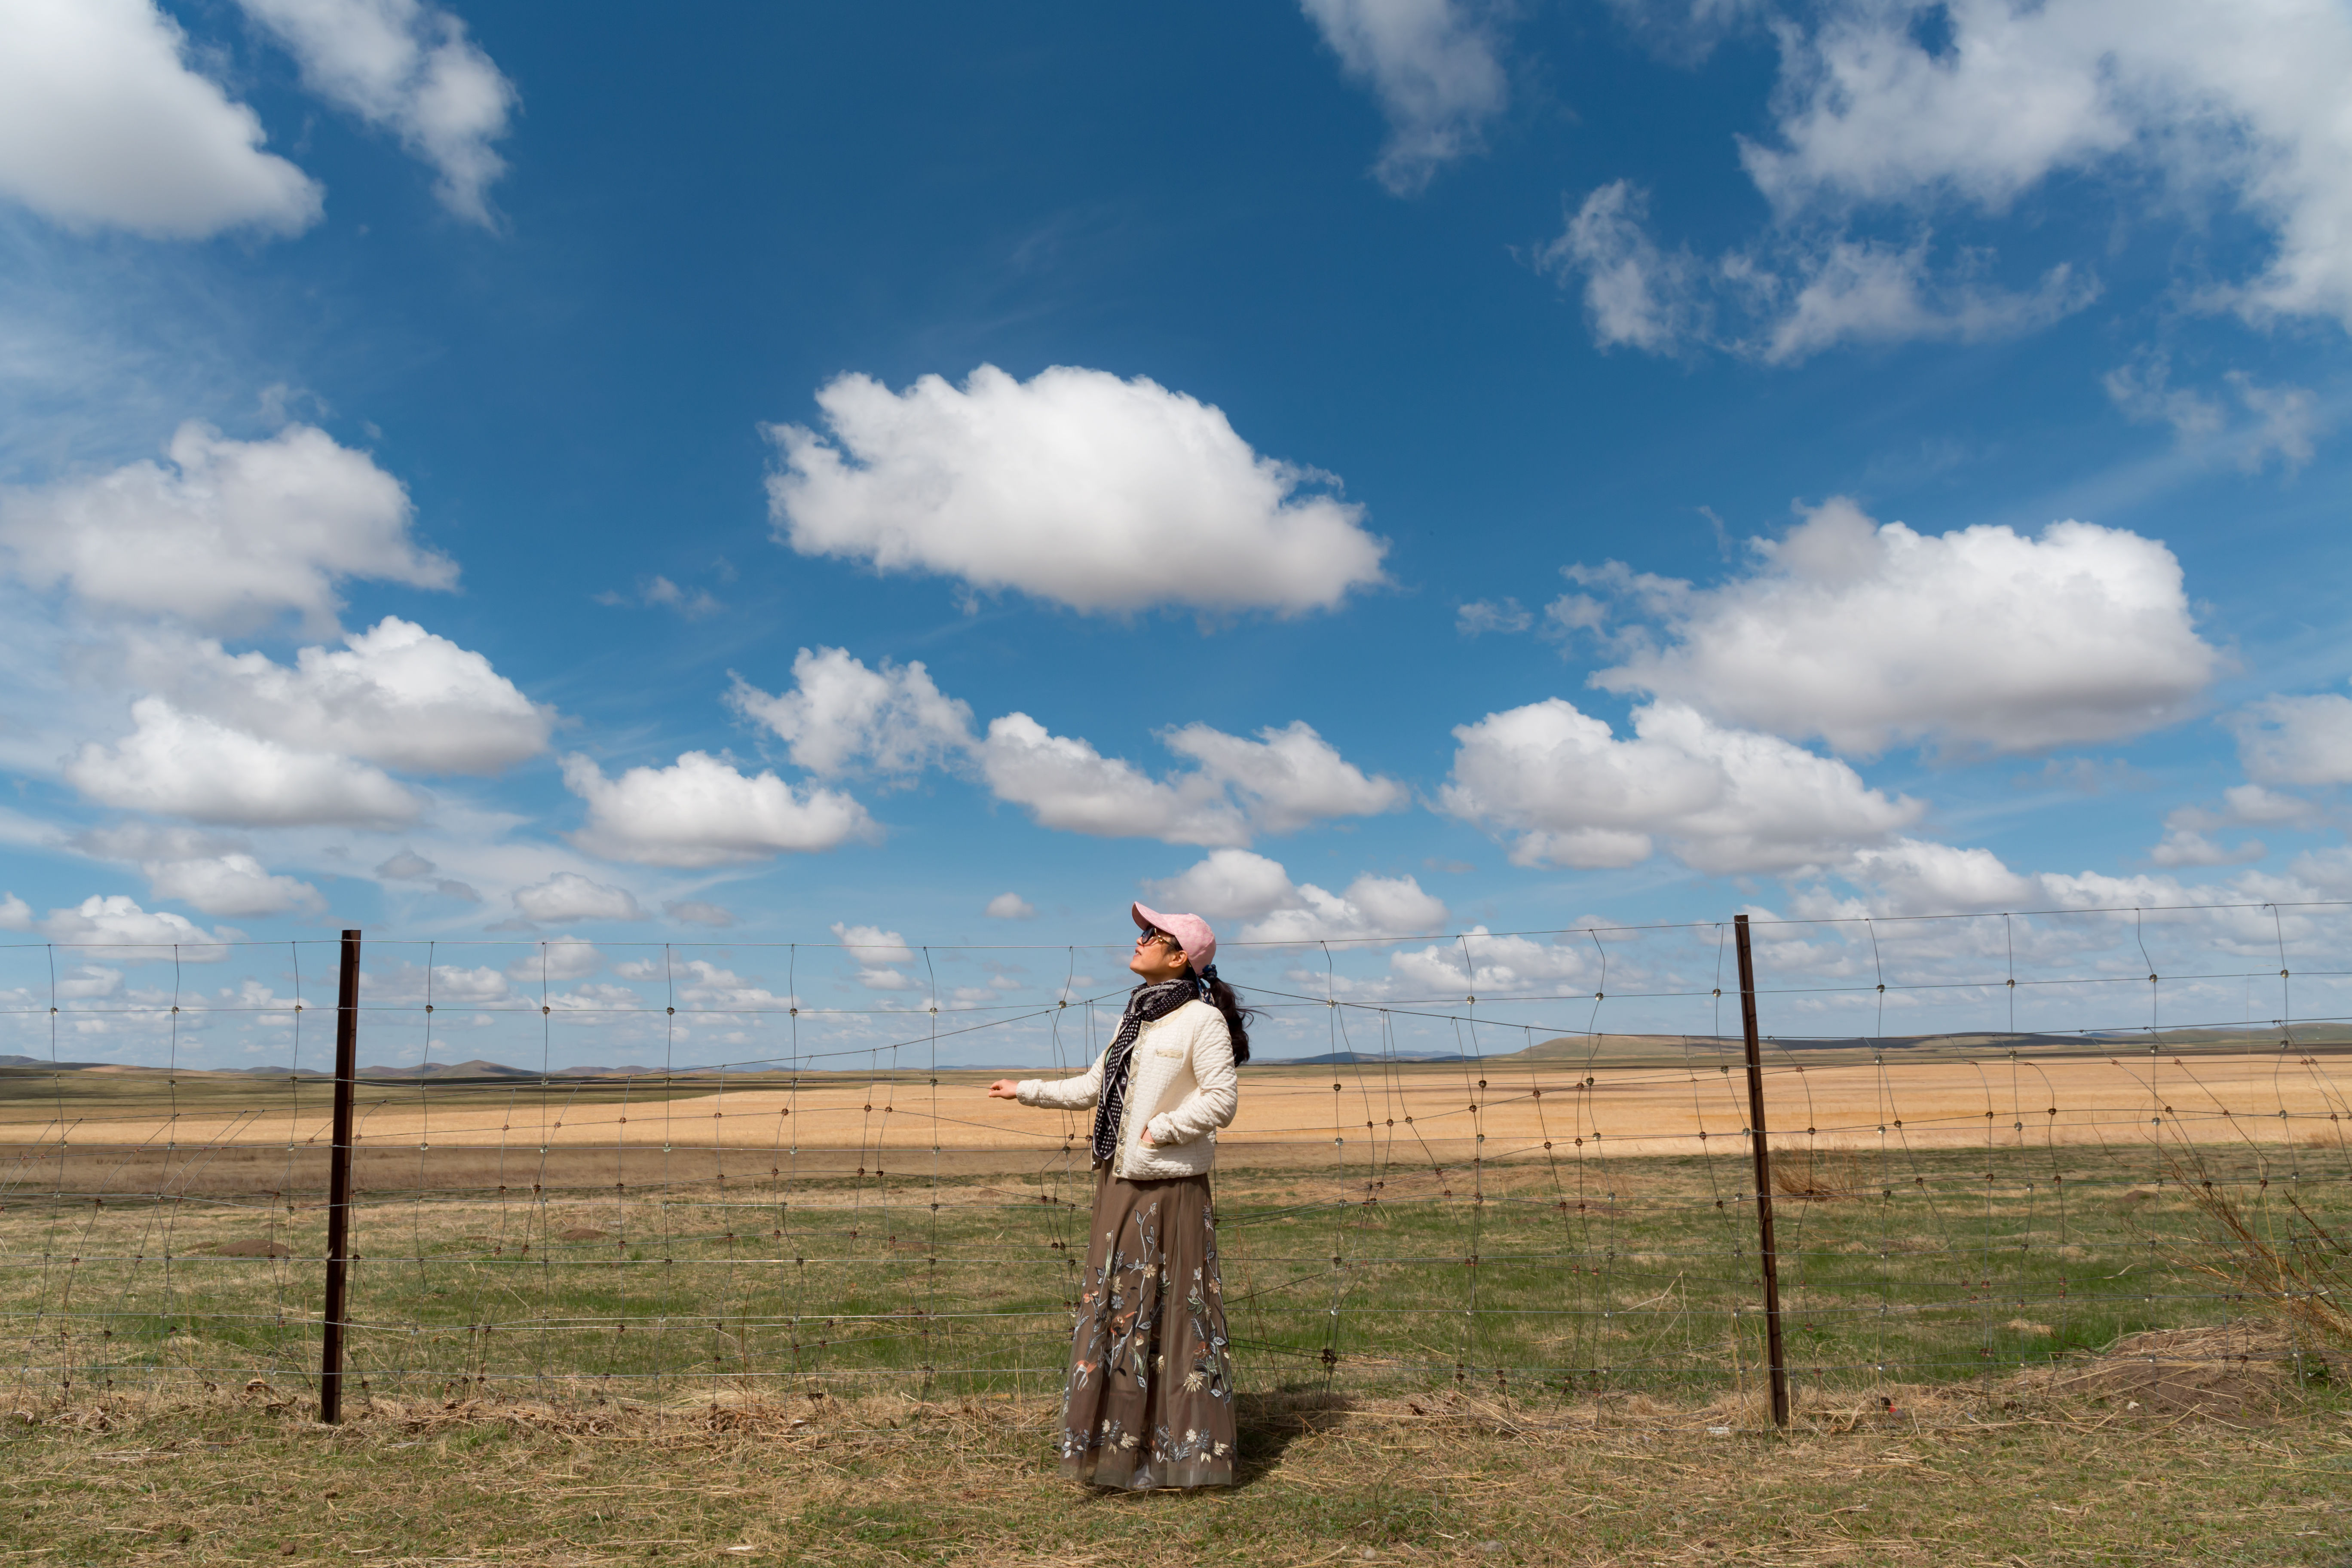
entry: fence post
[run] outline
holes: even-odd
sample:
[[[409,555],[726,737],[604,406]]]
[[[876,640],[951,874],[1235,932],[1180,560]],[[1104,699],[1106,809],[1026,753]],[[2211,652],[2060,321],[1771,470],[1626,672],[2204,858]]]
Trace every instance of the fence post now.
[[[346,929],[341,934],[330,1178],[329,1230],[320,1393],[320,1420],[326,1424],[339,1424],[341,1414],[352,1154],[354,1081],[356,1071],[358,1000],[362,931]]]
[[[1775,1426],[1786,1428],[1790,1420],[1790,1393],[1784,1356],[1772,1205],[1772,1184],[1767,1132],[1755,983],[1748,915],[1735,916],[1735,936],[1741,998],[1741,1008],[1765,1305],[1772,1411]]]

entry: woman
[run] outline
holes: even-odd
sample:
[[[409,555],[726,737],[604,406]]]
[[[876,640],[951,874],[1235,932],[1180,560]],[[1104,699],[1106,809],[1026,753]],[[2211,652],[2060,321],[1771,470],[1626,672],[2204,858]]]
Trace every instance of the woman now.
[[[1131,915],[1141,931],[1129,967],[1139,977],[1113,1040],[1084,1076],[1062,1080],[998,1080],[987,1092],[1031,1106],[1096,1110],[1090,1145],[1097,1183],[1088,1249],[1063,1408],[1061,1471],[1082,1483],[1134,1489],[1230,1485],[1236,1441],[1232,1381],[1208,1176],[1214,1154],[1214,1129],[1230,1124],[1237,1104],[1236,1066],[1248,1060],[1245,1014],[1213,967],[1214,933],[1196,914],[1162,914],[1134,904]]]

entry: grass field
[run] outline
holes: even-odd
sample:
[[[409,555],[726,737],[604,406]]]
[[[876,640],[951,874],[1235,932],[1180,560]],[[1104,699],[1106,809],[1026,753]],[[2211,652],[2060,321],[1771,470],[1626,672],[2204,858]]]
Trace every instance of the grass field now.
[[[1087,1191],[1070,1119],[984,1101],[979,1074],[740,1082],[404,1083],[362,1086],[350,1363],[364,1389],[388,1396],[664,1402],[683,1395],[1044,1394],[1057,1384]],[[1751,1171],[1728,1077],[1708,1063],[1534,1063],[1253,1071],[1216,1178],[1231,1333],[1247,1385],[1387,1394],[1428,1388],[1561,1399],[1630,1393],[1702,1402],[1758,1388],[1765,1355]],[[1845,1400],[1887,1386],[1984,1378],[2156,1329],[2255,1330],[2270,1321],[2209,1269],[2230,1256],[2185,1176],[2242,1192],[2258,1234],[2352,1233],[2341,1053],[2288,1059],[2213,1052],[2163,1060],[2047,1057],[2028,1061],[1816,1059],[1774,1079],[1786,1353],[1798,1384]],[[15,1347],[7,1374],[25,1398],[307,1382],[319,1342],[327,1086],[199,1074],[23,1073],[0,1084],[13,1174],[0,1206],[0,1313]]]
[[[2263,1381],[2224,1417],[2189,1415],[2121,1384],[2086,1394],[2012,1376],[1934,1405],[1927,1419],[1804,1411],[1790,1436],[1728,1435],[1641,1408],[1568,1425],[1519,1401],[1330,1399],[1271,1393],[1244,1400],[1236,1487],[1207,1495],[1093,1496],[1055,1476],[1043,1400],[794,1400],[774,1407],[615,1411],[368,1405],[340,1429],[310,1426],[258,1395],[173,1408],[86,1406],[11,1423],[0,1438],[0,1552],[33,1562],[615,1564],[650,1562],[832,1565],[901,1564],[1438,1563],[1893,1565],[1979,1568],[2195,1564],[2201,1568],[2337,1568],[2352,1560],[2352,1423],[2343,1399]]]
[[[29,1561],[506,1563],[1538,1563],[2352,1564],[2352,1348],[2256,1300],[2203,1182],[2276,1248],[2352,1232],[2341,1054],[2291,1062],[2215,1052],[2189,1061],[1875,1062],[1819,1058],[1773,1079],[1777,1207],[1794,1427],[1769,1428],[1749,1150],[1716,1063],[1591,1062],[1252,1073],[1215,1180],[1230,1328],[1243,1391],[1240,1485],[1213,1497],[1094,1498],[1057,1479],[1049,1444],[1087,1189],[1067,1119],[986,1105],[975,1074],[772,1083],[382,1083],[362,1087],[346,1426],[315,1426],[328,1086],[193,1074],[22,1072],[0,1078],[0,1318],[7,1337],[0,1551]]]

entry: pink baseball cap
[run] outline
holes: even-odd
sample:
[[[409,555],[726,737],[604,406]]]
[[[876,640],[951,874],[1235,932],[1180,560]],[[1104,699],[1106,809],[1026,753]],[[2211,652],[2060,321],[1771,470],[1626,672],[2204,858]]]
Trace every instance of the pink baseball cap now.
[[[1160,913],[1136,903],[1131,906],[1131,915],[1139,930],[1160,931],[1177,938],[1195,974],[1202,974],[1214,961],[1216,940],[1208,923],[1198,915],[1187,913]]]

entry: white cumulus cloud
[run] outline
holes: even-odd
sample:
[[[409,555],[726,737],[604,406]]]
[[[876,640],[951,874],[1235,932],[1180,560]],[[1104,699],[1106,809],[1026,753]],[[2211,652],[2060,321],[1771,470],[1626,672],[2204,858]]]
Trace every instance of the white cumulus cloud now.
[[[517,911],[530,921],[549,923],[585,921],[638,921],[646,918],[646,912],[628,890],[595,881],[576,872],[560,872],[541,882],[515,889],[512,896]]]
[[[1160,837],[1170,842],[1243,843],[1255,832],[1288,832],[1326,818],[1381,814],[1404,805],[1408,791],[1397,781],[1364,773],[1303,721],[1261,730],[1253,741],[1196,723],[1163,731],[1161,742],[1195,767],[1160,779],[1124,759],[1105,756],[1085,739],[1055,735],[1024,712],[1002,716],[976,736],[970,705],[941,693],[920,662],[871,668],[842,648],[802,649],[794,660],[794,687],[773,696],[736,677],[727,699],[731,708],[786,741],[792,762],[822,778],[858,773],[901,777],[929,767],[976,769],[998,798],[1027,807],[1043,826],[1100,835]]]
[[[157,237],[199,238],[242,226],[287,235],[316,223],[321,209],[321,189],[292,163],[263,150],[266,136],[257,113],[190,67],[185,35],[150,0],[4,0],[0,17],[0,192],[71,229],[111,226]]]
[[[222,945],[240,940],[242,933],[226,927],[208,931],[182,916],[169,911],[147,911],[127,895],[90,896],[76,908],[52,910],[40,926],[44,933],[59,943],[122,944],[125,958],[167,956],[173,946],[181,947],[181,956],[190,962],[217,962],[226,957]]]
[[[912,963],[918,955],[899,932],[871,926],[835,922],[830,927],[837,941],[858,966],[856,982],[869,990],[892,992],[921,989],[915,977],[889,965]]]
[[[1173,878],[1146,883],[1146,894],[1154,907],[1218,918],[1253,919],[1294,904],[1297,892],[1283,864],[1266,857],[1241,848],[1219,848]]]
[[[1256,831],[1288,831],[1322,817],[1377,814],[1404,804],[1405,791],[1395,781],[1365,775],[1302,721],[1281,730],[1265,729],[1255,742],[1193,724],[1164,735],[1170,748],[1196,761],[1196,768],[1159,780],[1123,759],[1106,757],[1084,739],[1054,735],[1026,714],[1015,713],[992,721],[978,754],[983,774],[997,797],[1026,807],[1043,826],[1108,837],[1149,837],[1177,844],[1240,845]]]
[[[553,710],[532,703],[484,657],[403,619],[388,616],[367,631],[345,636],[343,647],[303,647],[290,668],[257,651],[231,656],[216,641],[141,633],[125,637],[120,674],[127,683],[164,696],[179,707],[278,743],[334,752],[413,772],[488,774],[545,751],[556,716]]]
[[[824,851],[875,832],[871,819],[856,800],[833,790],[795,788],[769,771],[747,776],[730,763],[704,752],[688,751],[667,769],[638,765],[612,780],[589,758],[574,753],[562,760],[565,784],[588,805],[584,826],[572,837],[581,848],[608,859],[694,868],[762,858],[780,853]]]
[[[983,912],[988,918],[999,920],[1024,920],[1034,918],[1036,912],[1035,908],[1017,893],[1007,891],[990,900]]]
[[[1590,943],[1569,937],[1547,942],[1518,935],[1490,935],[1484,926],[1473,926],[1460,942],[1396,952],[1389,961],[1396,979],[1430,994],[1493,996],[1540,988],[1578,987],[1592,983],[1602,973],[1599,953]]]
[[[411,821],[424,809],[424,800],[377,768],[336,754],[299,750],[184,712],[163,699],[150,696],[132,703],[133,733],[112,743],[87,742],[63,767],[64,777],[84,796],[103,805],[217,824],[288,826],[316,825],[389,826]]]
[[[1422,889],[1414,878],[1360,875],[1337,894],[1312,883],[1294,884],[1283,864],[1243,849],[1218,849],[1174,878],[1147,884],[1147,893],[1154,906],[1199,913],[1206,917],[1248,921],[1236,940],[1251,942],[1305,942],[1358,938],[1424,934],[1445,928],[1448,911],[1442,900]]]
[[[1480,149],[1482,126],[1507,108],[1509,83],[1498,58],[1499,42],[1490,23],[1464,0],[1302,0],[1302,6],[1350,77],[1371,87],[1391,131],[1374,172],[1394,195],[1417,194],[1443,164]]]
[[[1234,794],[1254,830],[1284,834],[1328,818],[1380,815],[1401,808],[1409,797],[1404,785],[1391,779],[1366,775],[1301,720],[1283,729],[1265,728],[1253,742],[1195,722],[1166,733],[1162,740],[1171,751],[1193,760],[1202,774]]]
[[[534,944],[530,950],[507,965],[504,973],[509,980],[524,984],[574,981],[594,974],[603,967],[604,954],[592,943],[569,935]],[[553,889],[551,883],[531,890],[539,893],[542,903],[550,907],[571,903],[597,903],[593,892],[577,896]],[[587,888],[607,894],[620,891],[589,883]],[[578,918],[587,919],[609,918],[591,913]]]
[[[1899,523],[1876,524],[1847,500],[1824,504],[1780,541],[1758,542],[1755,568],[1717,588],[1698,591],[1674,580],[1634,578],[1619,568],[1571,569],[1572,577],[1630,598],[1665,635],[1633,628],[1631,658],[1592,678],[1596,686],[1697,706],[1725,722],[1796,738],[1818,735],[1842,752],[1867,756],[1908,742],[2003,752],[2119,739],[2179,721],[2214,677],[2221,656],[2196,634],[2179,562],[2160,542],[2080,521],[2054,522],[2035,537],[1990,524],[1925,536]]]
[[[1688,867],[1708,873],[1788,872],[1840,862],[1919,819],[1925,804],[1868,788],[1851,767],[1768,734],[1722,728],[1686,705],[1660,701],[1635,710],[1633,736],[1619,740],[1606,722],[1556,699],[1494,714],[1453,731],[1460,743],[1440,801],[1444,811],[1507,837],[1516,864],[1597,868],[1631,866],[1649,858],[1661,841]]]
[[[507,167],[492,145],[504,135],[518,93],[455,15],[419,0],[237,0],[241,7],[294,55],[309,90],[398,137],[409,152],[436,172],[436,195],[452,214],[487,226],[491,220],[485,193]]]
[[[900,667],[887,660],[871,669],[843,648],[800,649],[793,662],[794,688],[781,695],[771,695],[736,678],[727,700],[738,712],[764,725],[787,743],[792,762],[814,774],[828,776],[861,770],[885,775],[910,773],[960,756],[972,744],[972,714],[968,703],[943,696],[919,660]]]
[[[1085,611],[1126,612],[1161,606],[1288,614],[1334,607],[1352,589],[1380,583],[1385,543],[1360,527],[1360,508],[1307,485],[1319,475],[1255,453],[1217,408],[1150,382],[1076,367],[1053,367],[1024,383],[984,364],[960,387],[929,374],[898,395],[869,376],[845,374],[818,392],[827,434],[792,425],[767,427],[783,459],[768,481],[771,513],[782,536],[798,552],[866,561],[881,571],[925,571],[957,577],[976,592],[1015,590]]]
[[[0,551],[16,574],[40,590],[64,584],[89,606],[142,616],[173,617],[225,634],[258,629],[292,612],[315,630],[331,630],[341,604],[334,584],[349,577],[446,590],[457,582],[457,566],[446,558],[420,547],[409,533],[413,510],[403,486],[364,453],[345,448],[318,428],[293,424],[266,441],[236,441],[198,422],[182,426],[167,447],[168,466],[142,460],[92,478],[62,480],[42,488],[0,490]]]

